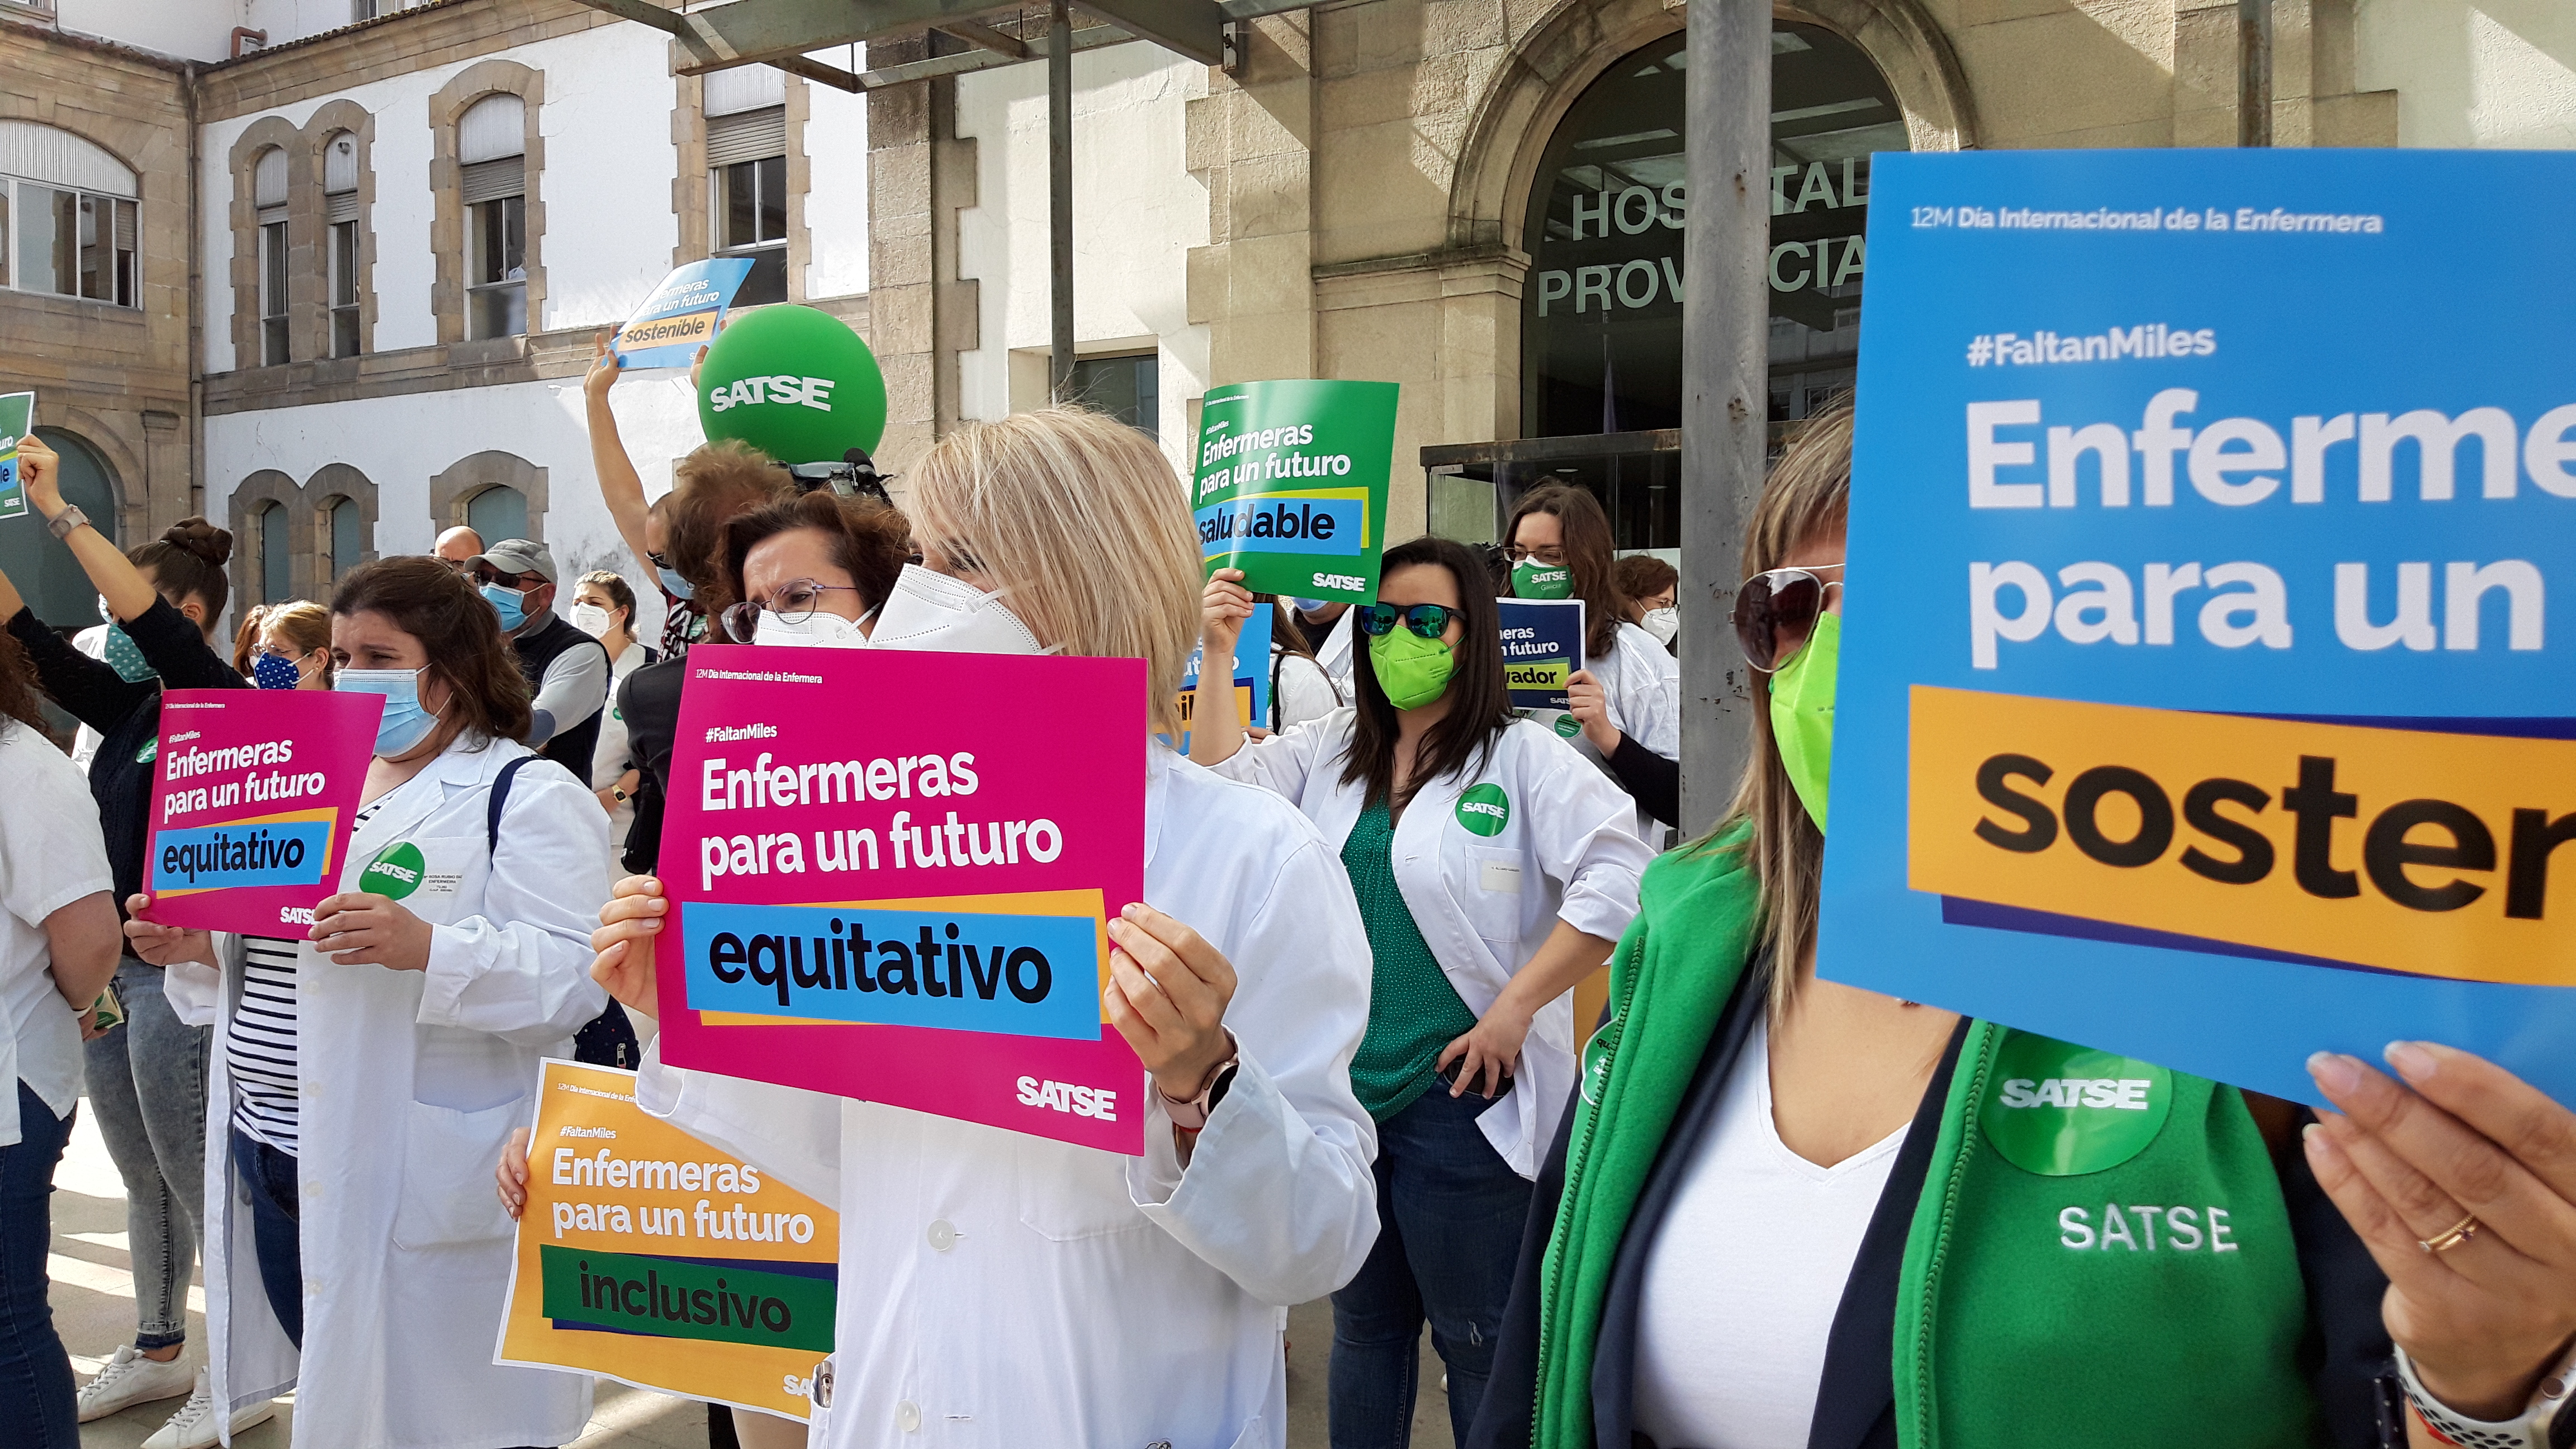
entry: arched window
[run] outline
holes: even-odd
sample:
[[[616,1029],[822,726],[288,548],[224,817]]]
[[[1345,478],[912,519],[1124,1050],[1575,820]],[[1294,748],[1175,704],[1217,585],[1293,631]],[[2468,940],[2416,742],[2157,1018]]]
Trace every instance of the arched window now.
[[[263,604],[282,602],[293,598],[291,533],[288,509],[283,504],[271,502],[259,511],[256,520],[257,545],[259,550],[259,602]]]
[[[526,332],[525,101],[516,94],[497,93],[481,98],[460,115],[457,132],[463,202],[467,208],[468,337],[484,339]]]
[[[323,146],[325,223],[327,231],[327,297],[330,315],[330,356],[352,357],[361,351],[359,224],[358,206],[359,168],[357,137],[349,131],[339,131],[326,138]]]
[[[253,166],[253,193],[256,210],[258,257],[258,309],[262,365],[275,366],[291,361],[288,309],[290,249],[289,245],[288,156],[282,147],[270,147],[260,152]]]
[[[139,306],[138,193],[135,173],[107,150],[70,131],[29,121],[0,120],[0,284],[15,290],[89,299],[127,308]]]
[[[497,484],[473,495],[467,502],[467,524],[489,545],[503,539],[528,537],[528,500],[518,489]]]
[[[0,568],[16,586],[41,623],[59,629],[84,627],[97,622],[96,592],[70,551],[55,543],[43,528],[24,520],[0,527]],[[104,538],[121,546],[115,476],[103,457],[79,436],[56,428],[38,427],[35,431],[61,458],[60,490],[66,502],[81,509]]]
[[[363,511],[359,501],[349,498],[339,498],[328,505],[329,577],[334,584],[363,559],[365,551]]]

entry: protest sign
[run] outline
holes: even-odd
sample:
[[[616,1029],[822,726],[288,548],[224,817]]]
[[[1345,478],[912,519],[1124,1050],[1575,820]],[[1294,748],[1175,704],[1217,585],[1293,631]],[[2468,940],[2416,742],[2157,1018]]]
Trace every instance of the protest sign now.
[[[690,651],[663,833],[663,879],[677,918],[658,946],[665,1061],[863,1099],[1126,1153],[1141,1152],[1144,1074],[1132,1052],[1100,1015],[1107,970],[1106,916],[1142,899],[1147,684],[1141,660],[703,645]],[[1035,732],[1002,700],[1046,700],[1049,727]]]
[[[2458,259],[2510,251],[2539,276],[2576,262],[2576,156],[2317,151],[1886,155],[1875,172],[1819,968],[1825,976],[2283,1097],[2318,1101],[2302,1062],[2319,1048],[2373,1058],[2390,1039],[2431,1038],[2492,1057],[2563,1101],[2576,1103],[2576,849],[2576,634],[2562,601],[2576,585],[2576,300],[2542,288],[2504,330],[2460,328]]]
[[[628,369],[685,368],[693,364],[697,348],[713,343],[732,298],[753,267],[753,261],[740,258],[716,258],[687,263],[673,270],[618,331],[610,346]]]
[[[383,705],[382,696],[323,690],[168,690],[161,705],[155,786],[145,860],[145,890],[153,897],[148,919],[167,926],[297,937],[319,901],[336,893]],[[410,859],[375,862],[369,870],[406,887],[418,886],[419,852],[405,845]]]
[[[1245,383],[1212,389],[1205,396],[1192,504],[1206,569],[1241,568],[1246,589],[1285,596],[1366,603],[1375,599],[1382,553],[1398,388],[1394,383],[1288,380]]]
[[[1246,727],[1268,726],[1271,689],[1270,654],[1274,605],[1256,602],[1238,637],[1232,666],[1239,720]],[[1203,660],[1204,644],[1194,647],[1187,661],[1181,685],[1179,702],[1184,731],[1177,747],[1183,754],[1188,750],[1195,693]]]
[[[838,1216],[824,1206],[640,1109],[634,1101],[635,1073],[556,1060],[543,1061],[529,1156],[526,1201],[520,1220],[496,1363],[597,1373],[640,1387],[802,1420],[814,1367],[833,1349],[839,1243]]]
[[[32,430],[33,392],[0,395],[0,519],[24,516],[28,511],[28,502],[19,466],[19,442]]]
[[[1585,607],[1582,599],[1532,600],[1498,599],[1501,641],[1512,707],[1522,711],[1567,709],[1569,676],[1584,667]]]

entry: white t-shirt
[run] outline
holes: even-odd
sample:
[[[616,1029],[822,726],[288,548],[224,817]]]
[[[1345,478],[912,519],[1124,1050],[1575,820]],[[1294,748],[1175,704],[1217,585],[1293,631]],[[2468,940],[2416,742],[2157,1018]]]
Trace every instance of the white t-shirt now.
[[[1648,1257],[1640,1300],[1632,1423],[1664,1449],[1805,1449],[1831,1330],[1848,1278],[1906,1132],[1904,1128],[1833,1167],[1821,1167],[1791,1152],[1777,1134],[1769,1080],[1767,1029],[1757,1026],[1725,1088],[1719,1115],[1692,1158]]]
[[[48,740],[19,721],[0,716],[0,781],[7,781],[9,804],[0,814],[0,1015],[5,1015],[16,1080],[25,1081],[57,1116],[67,1116],[77,1103],[82,1073],[78,1018],[56,990],[44,920],[54,912],[89,895],[114,889],[96,805],[83,774]],[[17,1095],[11,1089],[0,1103],[0,1146],[20,1142]]]

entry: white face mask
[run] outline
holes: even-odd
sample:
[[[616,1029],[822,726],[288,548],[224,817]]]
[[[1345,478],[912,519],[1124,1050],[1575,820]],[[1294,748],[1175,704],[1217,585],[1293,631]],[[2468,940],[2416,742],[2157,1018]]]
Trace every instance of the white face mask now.
[[[1678,633],[1679,623],[1677,609],[1670,606],[1646,611],[1640,621],[1640,626],[1660,644],[1669,646]]]
[[[870,641],[856,622],[819,609],[803,621],[792,623],[765,609],[757,617],[753,643],[760,646],[843,648],[866,648]]]
[[[963,581],[908,563],[879,611],[871,643],[873,647],[971,653],[1036,654],[1057,652],[1042,647],[1027,625],[1010,612],[997,594],[988,594]]]
[[[613,619],[610,611],[595,604],[576,604],[569,610],[569,620],[576,627],[595,638],[603,638],[611,631]]]

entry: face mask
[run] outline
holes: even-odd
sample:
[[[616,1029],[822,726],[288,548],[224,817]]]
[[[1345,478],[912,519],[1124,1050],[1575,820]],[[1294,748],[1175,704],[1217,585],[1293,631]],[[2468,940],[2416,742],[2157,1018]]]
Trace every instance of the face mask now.
[[[764,609],[757,617],[753,643],[760,646],[844,648],[869,647],[870,639],[860,631],[859,623],[819,609],[801,622],[790,622],[773,612]]]
[[[695,596],[695,586],[669,566],[657,566],[656,571],[663,589],[672,596],[684,601],[692,600]]]
[[[103,595],[98,595],[96,603],[97,611],[102,622],[112,626],[118,622]]]
[[[1826,829],[1827,795],[1835,709],[1840,615],[1824,612],[1817,617],[1808,641],[1770,680],[1770,716],[1777,750],[1795,790],[1820,831]]]
[[[604,638],[613,628],[613,617],[607,609],[591,604],[575,604],[569,612],[569,620],[576,627],[595,638]]]
[[[1454,659],[1449,645],[1440,640],[1423,638],[1401,623],[1386,634],[1369,639],[1371,663],[1381,690],[1398,710],[1409,710],[1429,704],[1442,697],[1454,671]]]
[[[1640,626],[1659,644],[1668,646],[1677,635],[1679,626],[1678,613],[1676,608],[1668,606],[1646,611],[1640,621]]]
[[[121,679],[129,683],[138,682],[155,677],[156,672],[144,659],[138,647],[120,625],[111,623],[105,637],[104,661],[116,670]]]
[[[873,647],[975,653],[1036,654],[1057,652],[1042,647],[1027,625],[1010,612],[998,594],[989,594],[964,581],[908,563],[878,612],[876,627],[869,641]]]
[[[1296,612],[1308,615],[1320,614],[1328,605],[1329,601],[1321,599],[1293,598],[1288,601]]]
[[[498,613],[500,626],[505,633],[517,630],[526,622],[523,591],[510,589],[494,583],[478,586],[478,593]]]
[[[1513,598],[1538,600],[1559,600],[1571,597],[1573,593],[1570,568],[1563,564],[1551,565],[1525,560],[1513,566],[1511,576]]]
[[[340,670],[334,685],[339,692],[374,693],[386,699],[373,752],[379,758],[396,758],[416,747],[434,727],[437,719],[420,704],[418,693],[419,670]]]
[[[305,677],[296,662],[282,655],[264,652],[255,657],[253,664],[253,681],[258,688],[268,690],[291,690],[299,687]]]

